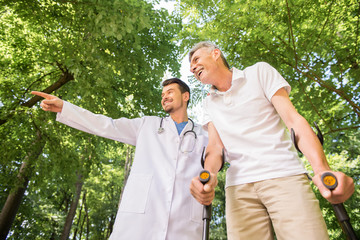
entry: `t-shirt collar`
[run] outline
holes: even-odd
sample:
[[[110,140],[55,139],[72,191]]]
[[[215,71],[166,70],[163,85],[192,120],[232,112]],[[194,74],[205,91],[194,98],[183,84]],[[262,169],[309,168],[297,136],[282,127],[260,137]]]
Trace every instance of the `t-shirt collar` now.
[[[234,67],[229,71],[232,71],[232,81],[231,86],[226,92],[222,92],[218,91],[213,85],[210,89],[209,92],[211,95],[216,94],[220,95],[225,94],[228,92],[231,92],[235,85],[236,86],[240,81],[240,80],[244,78],[244,73],[243,71],[238,69]]]

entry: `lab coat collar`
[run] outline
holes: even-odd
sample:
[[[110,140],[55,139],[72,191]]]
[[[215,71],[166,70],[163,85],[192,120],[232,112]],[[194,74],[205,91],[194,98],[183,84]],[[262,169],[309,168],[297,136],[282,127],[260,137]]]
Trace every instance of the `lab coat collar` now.
[[[188,122],[179,135],[177,131],[176,126],[171,116],[168,116],[165,118],[164,119],[166,123],[166,127],[167,127],[177,135],[177,136],[182,137],[186,131],[191,130],[192,128],[192,123],[189,119]],[[194,128],[193,130],[195,131],[197,127],[196,123],[194,121]]]
[[[174,134],[178,135],[177,130],[172,118],[170,117],[172,116],[168,116],[164,118],[164,129],[168,129],[174,133]]]

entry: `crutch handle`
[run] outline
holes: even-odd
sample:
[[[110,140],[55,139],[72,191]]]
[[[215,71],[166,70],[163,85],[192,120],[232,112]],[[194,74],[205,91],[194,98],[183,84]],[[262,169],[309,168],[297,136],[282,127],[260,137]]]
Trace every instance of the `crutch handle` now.
[[[322,182],[326,188],[327,187],[329,190],[333,190],[337,187],[338,183],[336,178],[334,174],[330,172],[326,172],[322,174],[321,177]]]
[[[202,170],[199,175],[199,179],[202,184],[206,184],[210,179],[210,172],[206,170]]]

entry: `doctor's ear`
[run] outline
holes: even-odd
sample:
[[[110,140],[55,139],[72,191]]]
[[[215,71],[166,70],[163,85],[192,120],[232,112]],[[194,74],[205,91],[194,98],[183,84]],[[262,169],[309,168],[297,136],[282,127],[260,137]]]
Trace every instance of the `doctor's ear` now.
[[[190,97],[190,96],[189,92],[185,92],[182,94],[183,100],[184,101],[189,101]]]

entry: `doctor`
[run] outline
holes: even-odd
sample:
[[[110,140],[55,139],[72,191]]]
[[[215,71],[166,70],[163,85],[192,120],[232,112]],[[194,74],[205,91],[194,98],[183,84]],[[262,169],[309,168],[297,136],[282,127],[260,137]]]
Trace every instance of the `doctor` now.
[[[46,93],[34,91],[31,93],[45,98],[40,105],[44,111],[57,112],[57,121],[85,132],[136,146],[135,156],[130,174],[126,184],[110,239],[115,240],[123,239],[128,240],[147,239],[151,240],[170,239],[184,240],[195,239],[201,239],[202,229],[202,205],[191,196],[189,189],[192,177],[199,174],[201,170],[200,158],[202,150],[208,143],[207,136],[199,125],[193,123],[187,114],[187,107],[190,97],[190,88],[178,78],[164,80],[161,103],[163,108],[170,116],[163,118],[153,116],[131,119],[124,118],[114,119],[101,115],[95,114]]]

